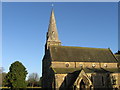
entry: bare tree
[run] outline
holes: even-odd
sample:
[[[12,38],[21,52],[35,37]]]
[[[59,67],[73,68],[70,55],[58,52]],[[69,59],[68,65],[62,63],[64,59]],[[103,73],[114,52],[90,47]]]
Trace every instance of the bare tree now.
[[[4,86],[4,83],[5,77],[7,73],[4,72],[4,68],[2,67],[0,67],[0,86]]]
[[[2,85],[2,74],[3,70],[2,72],[2,67],[0,67],[0,88]]]
[[[3,67],[0,67],[0,73],[3,73],[4,69]]]
[[[35,87],[33,86],[38,86],[39,79],[40,79],[38,74],[36,73],[31,73],[28,77],[28,82],[29,86]]]

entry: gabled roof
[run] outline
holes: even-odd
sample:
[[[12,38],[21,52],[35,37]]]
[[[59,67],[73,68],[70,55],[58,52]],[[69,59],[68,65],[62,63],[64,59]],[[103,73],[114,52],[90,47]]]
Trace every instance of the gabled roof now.
[[[80,47],[63,46],[62,46],[50,46],[50,48],[49,46],[50,54],[52,61],[68,62],[104,62],[111,63],[118,62],[114,55],[113,54],[110,49],[96,48]]]
[[[81,70],[81,71],[76,79],[74,83],[74,85],[79,85],[80,83],[79,82],[83,79],[85,82],[85,84],[90,85],[92,85],[92,83],[90,79],[84,70]]]

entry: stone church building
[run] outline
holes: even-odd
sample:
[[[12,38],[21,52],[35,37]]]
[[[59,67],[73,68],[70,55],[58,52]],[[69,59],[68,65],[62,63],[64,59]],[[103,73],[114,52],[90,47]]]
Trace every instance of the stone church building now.
[[[119,54],[114,55],[110,49],[109,48],[103,49],[105,48],[95,48],[81,47],[63,46],[61,45],[61,41],[59,40],[58,35],[55,17],[54,15],[54,11],[52,10],[51,14],[50,19],[48,30],[46,38],[45,50],[45,54],[42,61],[42,88],[55,89],[64,89],[83,90],[92,90],[96,89],[105,88],[109,90],[114,88],[115,90],[120,89],[120,59],[117,57],[120,57]]]

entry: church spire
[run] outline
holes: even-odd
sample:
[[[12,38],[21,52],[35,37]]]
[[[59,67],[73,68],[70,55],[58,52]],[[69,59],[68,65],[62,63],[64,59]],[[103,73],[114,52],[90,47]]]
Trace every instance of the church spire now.
[[[47,41],[54,41],[59,42],[57,41],[61,42],[60,41],[58,38],[58,34],[57,29],[56,22],[54,14],[54,11],[53,8],[51,14],[50,19],[49,26],[48,30]]]
[[[50,18],[48,30],[47,35],[47,43],[46,41],[47,45],[48,48],[48,45],[61,45],[61,43],[58,37],[57,26],[56,27],[56,22],[54,14],[54,10],[52,9]]]

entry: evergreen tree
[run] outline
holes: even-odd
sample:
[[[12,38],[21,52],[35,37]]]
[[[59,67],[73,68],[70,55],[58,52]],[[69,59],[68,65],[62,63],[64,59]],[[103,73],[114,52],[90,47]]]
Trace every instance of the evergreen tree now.
[[[24,68],[23,64],[18,61],[17,61],[13,63],[12,63],[9,69],[9,71],[5,78],[5,82],[9,88],[10,86],[12,90],[14,89],[25,88],[26,88],[27,84],[25,80],[26,79],[26,75],[28,74],[25,67]]]

